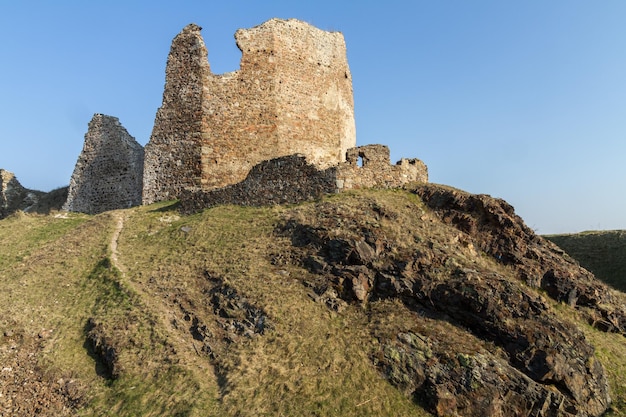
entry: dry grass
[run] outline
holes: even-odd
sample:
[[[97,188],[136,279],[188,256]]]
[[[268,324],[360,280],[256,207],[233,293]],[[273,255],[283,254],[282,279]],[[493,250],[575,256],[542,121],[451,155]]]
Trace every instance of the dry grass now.
[[[424,416],[429,415],[387,382],[373,365],[372,357],[380,347],[375,337],[411,330],[431,335],[461,332],[451,326],[419,318],[398,303],[381,301],[364,308],[353,304],[339,314],[312,300],[303,282],[312,279],[304,269],[279,257],[291,243],[274,231],[285,217],[312,218],[317,210],[327,210],[329,225],[339,217],[356,219],[380,231],[393,246],[389,249],[399,257],[410,246],[405,239],[415,239],[458,247],[455,256],[483,264],[491,261],[476,255],[471,247],[458,239],[459,232],[440,224],[414,195],[400,191],[369,190],[327,197],[320,205],[309,203],[294,207],[254,208],[219,206],[192,216],[180,216],[171,202],[93,216],[71,215],[66,218],[18,214],[0,222],[0,278],[4,285],[0,295],[0,330],[15,329],[37,336],[43,329],[52,331],[37,361],[50,373],[79,379],[89,389],[80,416],[218,416],[222,415],[255,416],[303,415],[320,416]],[[267,313],[272,328],[264,334],[230,343],[221,337],[223,330],[210,301],[211,281],[208,276],[232,287],[243,300]],[[610,375],[618,416],[624,415],[626,391],[626,349],[621,336],[608,335],[584,328]],[[102,324],[111,344],[119,348],[120,377],[112,380],[98,375],[100,362],[86,344],[86,325],[90,318]],[[189,315],[206,325],[215,359],[201,350],[201,342],[193,337]],[[115,256],[111,252],[111,241],[120,218],[124,219]],[[491,348],[474,339],[464,340],[466,351]],[[379,218],[370,218],[362,211],[365,206],[379,210]],[[337,230],[347,226],[337,222]]]
[[[168,210],[136,212],[142,219],[141,224],[130,219],[120,244],[121,252],[131,254],[129,248],[141,245],[144,249],[122,259],[129,270],[128,275],[137,285],[146,284],[157,296],[150,301],[153,308],[181,322],[183,318],[170,297],[183,289],[186,299],[201,300],[206,283],[205,271],[224,280],[250,302],[267,313],[273,329],[268,333],[240,343],[219,348],[220,396],[221,412],[230,415],[421,415],[419,409],[388,384],[372,366],[370,356],[371,335],[367,332],[364,313],[356,310],[345,316],[339,316],[311,300],[300,280],[306,271],[290,265],[275,266],[270,261],[272,252],[285,243],[273,232],[285,208],[249,208],[222,206],[197,215],[179,218],[175,212]],[[197,305],[195,313],[207,322],[211,320],[210,311]],[[196,354],[187,349],[191,356]]]

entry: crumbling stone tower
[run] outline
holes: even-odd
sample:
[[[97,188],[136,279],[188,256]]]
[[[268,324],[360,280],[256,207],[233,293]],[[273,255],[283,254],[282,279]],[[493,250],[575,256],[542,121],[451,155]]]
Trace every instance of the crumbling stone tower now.
[[[79,156],[70,181],[69,191],[67,200],[63,207],[64,210],[94,214],[111,210],[141,205],[144,156],[143,147],[132,137],[120,123],[118,118],[101,114],[95,114],[89,124],[82,152]]]
[[[351,74],[347,63],[345,42],[342,33],[324,31],[297,20],[272,19],[252,29],[236,31],[235,38],[242,55],[239,70],[221,75],[211,74],[206,48],[197,25],[189,25],[173,40],[166,68],[166,81],[162,105],[157,112],[154,128],[145,152],[143,200],[145,204],[178,197],[182,189],[189,188],[208,190],[222,187],[242,181],[253,166],[265,160],[297,153],[304,154],[309,162],[322,169],[344,162],[347,149],[356,145]]]

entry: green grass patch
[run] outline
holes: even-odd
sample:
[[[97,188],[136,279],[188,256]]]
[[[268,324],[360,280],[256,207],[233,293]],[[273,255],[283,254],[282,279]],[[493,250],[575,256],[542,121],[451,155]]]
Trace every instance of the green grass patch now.
[[[0,244],[3,248],[0,252],[0,270],[19,263],[23,261],[35,250],[49,242],[54,241],[86,221],[88,216],[77,214],[69,214],[58,217],[26,214],[18,212],[0,221]]]
[[[626,292],[626,231],[612,231],[585,232],[576,234],[554,235],[545,236],[578,261],[580,265],[592,272],[598,278],[617,289]]]

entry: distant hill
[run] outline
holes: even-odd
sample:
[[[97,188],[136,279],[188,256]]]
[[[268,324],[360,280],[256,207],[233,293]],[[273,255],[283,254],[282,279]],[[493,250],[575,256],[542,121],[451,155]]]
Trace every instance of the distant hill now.
[[[626,295],[606,286],[550,241],[534,234],[505,201],[433,184],[415,184],[405,190],[357,190],[296,205],[265,207],[217,206],[192,215],[181,215],[175,201],[92,215],[58,212],[45,216],[19,211],[0,221],[0,416],[430,416],[575,416],[626,415]]]
[[[592,231],[575,234],[551,235],[545,237],[559,246],[575,259],[585,268],[594,273],[596,277],[604,281],[619,290],[626,292],[626,231],[622,230],[613,231]]]

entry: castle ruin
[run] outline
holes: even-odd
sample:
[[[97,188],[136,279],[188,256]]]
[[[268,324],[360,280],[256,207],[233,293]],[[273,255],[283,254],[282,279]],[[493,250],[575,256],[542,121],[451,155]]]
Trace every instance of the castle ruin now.
[[[94,214],[105,211],[136,206],[141,204],[144,155],[144,149],[126,130],[120,123],[118,118],[101,114],[95,114],[89,124],[88,131],[85,136],[84,146],[75,166],[70,182],[68,197],[63,207],[64,210]]]
[[[356,145],[351,74],[347,63],[345,42],[342,33],[324,31],[297,20],[272,19],[252,29],[239,29],[234,36],[242,54],[240,70],[220,75],[212,74],[205,45],[198,25],[190,24],[173,40],[166,68],[166,82],[162,105],[158,110],[152,135],[146,147],[143,202],[148,203],[177,197],[184,187],[208,190],[222,187],[242,181],[253,166],[263,161],[282,156],[299,153],[306,155],[309,162],[320,168],[326,168],[344,161],[346,151]]]
[[[217,204],[265,205],[297,202],[348,189],[372,187],[392,188],[414,181],[428,182],[427,166],[419,159],[404,159],[391,166],[388,148],[380,144],[357,147],[353,106],[352,79],[347,63],[345,42],[342,33],[324,31],[297,20],[272,19],[256,27],[236,31],[235,38],[242,55],[239,70],[219,75],[211,73],[206,47],[196,24],[187,25],[173,40],[167,62],[163,102],[157,112],[150,140],[144,150],[114,117],[96,114],[90,123],[83,150],[77,161],[64,210],[92,213],[179,198],[185,211],[189,212]]]

